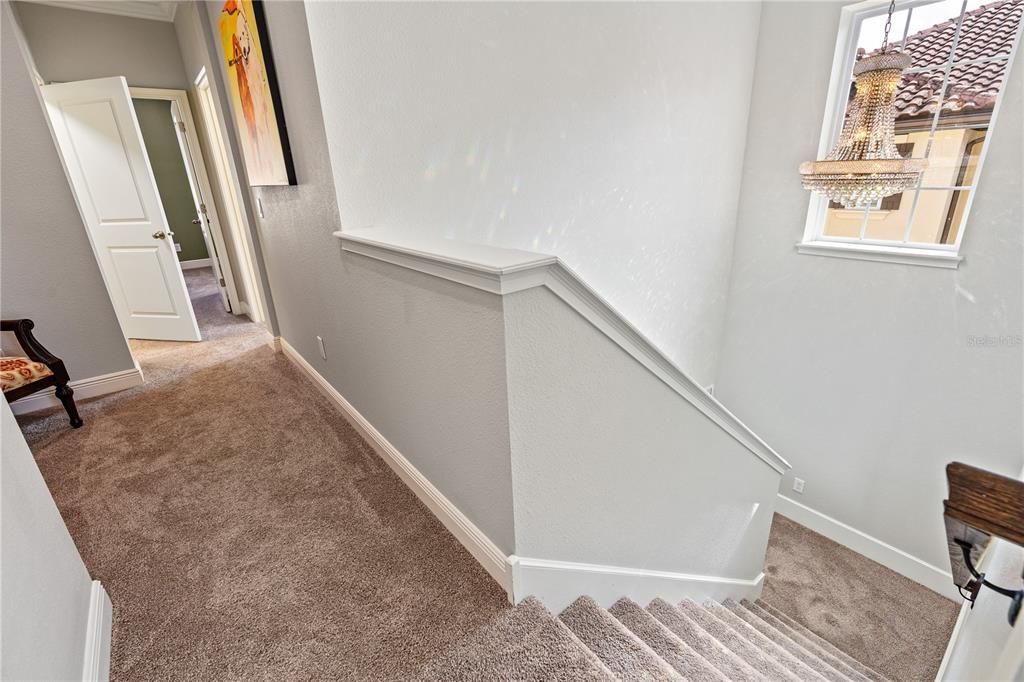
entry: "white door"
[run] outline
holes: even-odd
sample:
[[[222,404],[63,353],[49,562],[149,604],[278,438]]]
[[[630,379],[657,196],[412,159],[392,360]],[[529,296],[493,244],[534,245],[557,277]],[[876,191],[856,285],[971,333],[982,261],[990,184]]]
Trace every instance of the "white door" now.
[[[206,184],[200,176],[199,167],[201,163],[197,164],[196,157],[201,157],[201,153],[197,146],[194,150],[186,131],[188,126],[177,101],[171,101],[171,113],[178,141],[195,205],[196,217],[192,222],[200,226],[210,259],[225,311],[232,312],[226,283],[230,273],[226,271],[221,254],[225,252],[224,248],[212,237],[211,233],[219,235],[219,223],[215,207],[211,204],[208,190],[204,192]]]
[[[56,139],[105,282],[123,330],[128,338],[188,341],[197,341],[201,338],[169,229],[125,79],[121,77],[107,78],[41,86]]]

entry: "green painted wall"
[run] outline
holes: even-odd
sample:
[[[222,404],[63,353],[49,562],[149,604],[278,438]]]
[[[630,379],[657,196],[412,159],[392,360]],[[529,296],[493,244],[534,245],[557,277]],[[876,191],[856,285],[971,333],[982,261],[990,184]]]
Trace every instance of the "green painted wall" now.
[[[196,216],[195,206],[173,125],[170,102],[164,100],[132,99],[170,228],[175,233],[174,240],[183,246],[177,257],[183,261],[208,258],[208,254],[200,227],[191,223]]]

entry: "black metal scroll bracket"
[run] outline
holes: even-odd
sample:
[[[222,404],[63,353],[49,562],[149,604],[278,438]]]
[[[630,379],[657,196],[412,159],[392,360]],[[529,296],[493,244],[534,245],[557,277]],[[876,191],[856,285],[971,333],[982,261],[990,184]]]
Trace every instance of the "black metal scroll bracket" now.
[[[965,566],[976,580],[968,584],[967,588],[970,592],[970,596],[964,595],[963,589],[958,587],[965,599],[973,605],[982,586],[987,587],[995,592],[1011,599],[1011,603],[1008,614],[1009,625],[1014,625],[1021,610],[1022,602],[1024,602],[1024,589],[1013,590],[996,585],[987,581],[984,573],[979,573],[974,566],[971,557],[972,543],[954,537],[954,541],[961,549]]]

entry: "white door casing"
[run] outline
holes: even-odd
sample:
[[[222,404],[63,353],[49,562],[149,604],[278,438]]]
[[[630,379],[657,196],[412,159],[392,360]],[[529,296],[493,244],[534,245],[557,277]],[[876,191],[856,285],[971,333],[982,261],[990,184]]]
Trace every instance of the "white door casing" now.
[[[188,341],[201,340],[193,311],[125,79],[122,76],[41,86],[51,125],[104,280],[125,335],[130,338]]]
[[[212,203],[212,194],[204,189],[199,177],[199,164],[195,160],[195,154],[199,152],[198,147],[194,152],[186,134],[191,122],[187,122],[177,101],[171,100],[171,113],[188,180],[195,205],[197,219],[203,235],[225,311],[232,311],[226,284],[231,273],[224,273],[224,265],[222,261],[222,254],[226,254],[225,248],[212,237],[211,233],[219,235],[219,228],[214,229],[214,225],[219,225],[216,209]]]
[[[239,278],[237,282],[245,293],[246,301],[235,313],[247,314],[253,322],[262,323],[266,320],[266,312],[253,249],[248,232],[249,227],[245,216],[240,193],[242,184],[233,167],[230,153],[219,124],[220,118],[212,85],[204,67],[195,78],[197,104],[206,135],[205,148],[209,152],[210,170],[219,192],[222,225],[231,236],[232,261]]]

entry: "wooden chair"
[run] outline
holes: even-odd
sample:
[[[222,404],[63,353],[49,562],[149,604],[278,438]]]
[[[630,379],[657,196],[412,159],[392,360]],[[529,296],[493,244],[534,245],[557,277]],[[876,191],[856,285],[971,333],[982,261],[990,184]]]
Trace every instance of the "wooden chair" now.
[[[35,324],[29,319],[17,319],[13,320],[0,320],[0,331],[14,333],[26,356],[0,356],[0,387],[9,403],[51,386],[55,387],[55,392],[68,414],[71,426],[75,428],[82,426],[83,422],[78,413],[73,397],[73,391],[69,385],[69,376],[62,360],[52,354],[36,340],[32,333]]]

